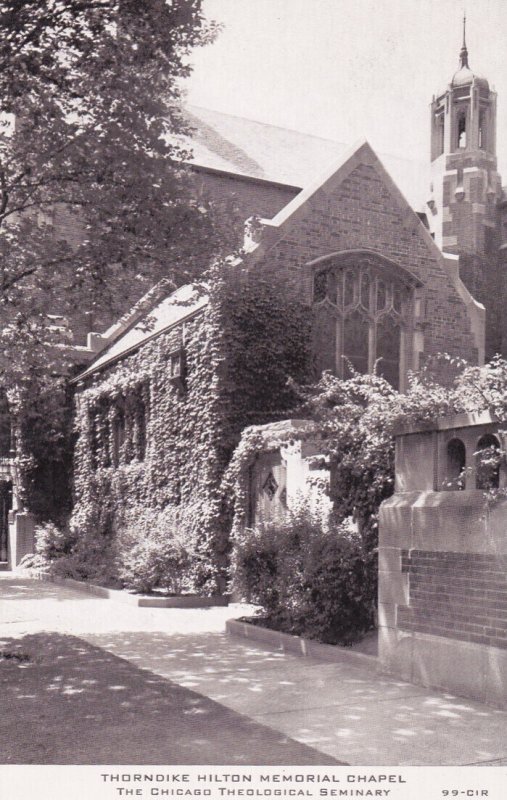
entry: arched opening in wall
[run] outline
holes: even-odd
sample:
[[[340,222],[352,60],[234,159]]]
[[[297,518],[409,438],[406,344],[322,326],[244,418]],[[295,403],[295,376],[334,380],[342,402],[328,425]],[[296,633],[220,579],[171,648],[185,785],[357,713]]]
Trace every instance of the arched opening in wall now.
[[[377,374],[385,378],[395,389],[399,389],[399,369],[401,350],[401,334],[400,327],[394,318],[389,315],[385,315],[380,318],[376,328],[376,338]]]
[[[478,440],[475,456],[476,476],[476,488],[483,490],[495,489],[499,487],[501,451],[499,442],[496,436],[492,434],[486,434]]]
[[[486,118],[485,111],[481,110],[479,114],[479,127],[478,136],[479,140],[478,142],[479,148],[483,149],[487,149],[486,132]]]
[[[448,442],[447,449],[446,478],[444,484],[444,488],[451,491],[464,490],[465,486],[466,450],[465,446],[462,440],[458,438],[453,438]]]
[[[443,111],[436,118],[437,145],[437,156],[443,154],[444,150],[444,116]]]
[[[466,122],[466,112],[460,112],[458,116],[457,123],[457,148],[465,148],[467,143]]]

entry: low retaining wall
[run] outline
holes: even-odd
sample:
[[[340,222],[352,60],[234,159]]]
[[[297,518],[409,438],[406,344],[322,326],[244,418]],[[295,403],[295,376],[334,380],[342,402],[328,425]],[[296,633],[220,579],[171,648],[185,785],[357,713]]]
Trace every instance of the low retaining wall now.
[[[282,651],[305,657],[309,657],[332,662],[348,662],[360,666],[365,666],[376,669],[378,660],[376,656],[354,650],[342,646],[325,644],[269,629],[261,626],[236,620],[226,620],[226,632],[231,635],[238,636],[267,644]]]
[[[138,607],[163,608],[203,608],[215,606],[226,606],[230,603],[228,596],[219,596],[203,597],[196,595],[185,595],[166,597],[159,597],[148,595],[136,595],[123,590],[116,590],[72,579],[49,575],[35,571],[30,574],[35,579],[75,589],[95,596]]]

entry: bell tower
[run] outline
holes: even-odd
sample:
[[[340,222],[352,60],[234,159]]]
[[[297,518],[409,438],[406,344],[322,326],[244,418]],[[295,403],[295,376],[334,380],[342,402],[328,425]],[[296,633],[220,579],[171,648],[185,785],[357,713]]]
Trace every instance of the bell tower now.
[[[446,88],[433,98],[431,105],[431,191],[428,203],[431,213],[431,226],[436,242],[442,250],[459,256],[460,276],[472,295],[487,307],[486,356],[501,351],[501,341],[497,336],[497,311],[491,307],[491,298],[500,294],[498,268],[498,205],[502,195],[501,180],[497,170],[496,145],[496,94],[490,87],[488,80],[471,69],[466,41],[466,17],[463,21],[463,40],[459,58],[459,66]]]

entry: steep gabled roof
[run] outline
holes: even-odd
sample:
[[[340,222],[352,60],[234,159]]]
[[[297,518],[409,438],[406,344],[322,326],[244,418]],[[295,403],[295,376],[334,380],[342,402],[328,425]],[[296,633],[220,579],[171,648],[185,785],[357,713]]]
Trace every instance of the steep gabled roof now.
[[[199,167],[222,171],[240,176],[261,179],[304,189],[349,150],[349,145],[323,138],[248,119],[194,106],[188,106],[185,111],[186,119],[193,129],[192,137],[187,143],[193,152],[192,163]],[[423,211],[427,199],[430,182],[429,163],[414,161],[387,154],[381,154],[381,159],[391,176],[415,211]]]
[[[188,285],[179,288],[169,296],[161,300],[150,310],[145,312],[140,320],[138,316],[132,325],[117,335],[113,330],[116,326],[112,326],[111,342],[99,354],[86,370],[78,376],[79,380],[101,369],[110,363],[116,361],[137,349],[146,342],[187,318],[192,316],[204,308],[208,301],[204,288]],[[108,339],[107,330],[103,338]]]

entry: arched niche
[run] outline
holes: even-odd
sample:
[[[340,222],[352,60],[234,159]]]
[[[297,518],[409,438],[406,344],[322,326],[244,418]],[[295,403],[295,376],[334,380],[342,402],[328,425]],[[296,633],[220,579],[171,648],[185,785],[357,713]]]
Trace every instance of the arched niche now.
[[[451,491],[462,490],[465,488],[466,450],[464,442],[460,439],[456,437],[448,442],[446,450],[446,472],[444,488]]]
[[[495,435],[488,433],[480,437],[476,445],[475,460],[476,489],[486,490],[499,488],[501,451],[499,440]]]

